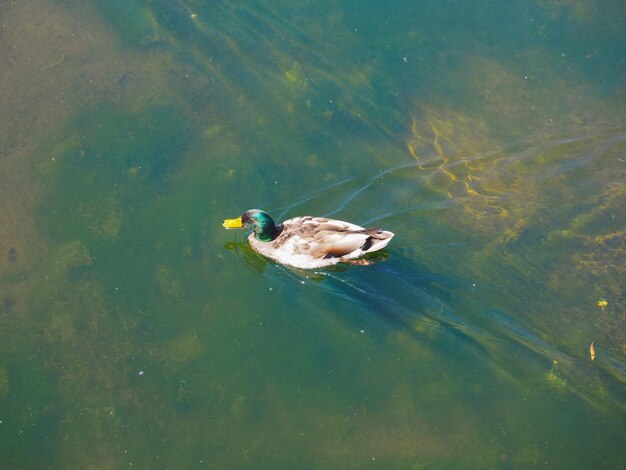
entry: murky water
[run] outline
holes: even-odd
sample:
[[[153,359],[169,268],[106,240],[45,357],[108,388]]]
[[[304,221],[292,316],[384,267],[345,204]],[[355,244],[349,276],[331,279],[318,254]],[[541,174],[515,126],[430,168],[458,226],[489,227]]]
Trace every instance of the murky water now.
[[[0,351],[0,467],[5,468],[441,468],[621,468],[626,466],[626,294],[626,95],[626,11],[620,1],[438,2],[219,2],[147,0],[36,1],[4,3],[0,10]],[[278,266],[253,253],[242,234],[223,231],[221,221],[254,207],[265,208],[279,220],[298,215],[324,215],[395,231],[394,241],[367,266],[342,266],[306,272]]]

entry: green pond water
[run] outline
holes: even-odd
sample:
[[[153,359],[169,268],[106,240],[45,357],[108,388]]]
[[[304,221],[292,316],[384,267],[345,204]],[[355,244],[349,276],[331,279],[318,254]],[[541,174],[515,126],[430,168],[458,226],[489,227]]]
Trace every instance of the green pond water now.
[[[367,1],[36,0],[2,3],[0,16],[0,469],[238,468],[626,468],[626,10],[619,0],[425,1]],[[397,235],[371,266],[343,266],[307,271],[278,266],[251,251],[244,232],[224,231],[221,222],[251,208],[265,208],[279,221],[296,215],[323,215],[392,231]]]

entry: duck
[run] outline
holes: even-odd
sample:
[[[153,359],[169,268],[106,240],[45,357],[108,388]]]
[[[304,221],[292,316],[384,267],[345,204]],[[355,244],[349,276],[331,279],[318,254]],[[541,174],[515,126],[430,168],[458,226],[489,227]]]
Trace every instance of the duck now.
[[[277,225],[267,212],[257,209],[250,209],[237,218],[224,220],[223,227],[227,229],[237,229],[246,228],[252,231],[248,237],[249,244],[257,253],[281,264],[297,268],[310,269],[326,267],[341,263],[367,265],[372,263],[360,258],[364,255],[385,248],[395,234],[377,227],[367,228],[348,222],[321,217],[309,216],[299,216],[287,220]]]

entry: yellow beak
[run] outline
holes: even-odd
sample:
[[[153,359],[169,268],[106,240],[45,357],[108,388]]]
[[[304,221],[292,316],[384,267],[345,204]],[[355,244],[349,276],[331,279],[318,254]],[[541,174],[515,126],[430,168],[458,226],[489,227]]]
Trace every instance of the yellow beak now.
[[[243,228],[242,217],[238,217],[240,218],[232,219],[228,219],[224,220],[223,225],[224,228],[229,229],[236,229]]]

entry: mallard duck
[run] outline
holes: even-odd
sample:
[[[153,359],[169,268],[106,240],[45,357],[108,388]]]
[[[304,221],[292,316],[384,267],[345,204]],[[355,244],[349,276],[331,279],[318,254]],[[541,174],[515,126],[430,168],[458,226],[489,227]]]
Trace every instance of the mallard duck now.
[[[248,238],[251,247],[260,254],[282,264],[305,269],[317,268],[334,265],[340,262],[356,264],[369,264],[363,260],[355,260],[365,254],[379,250],[386,246],[395,234],[378,228],[366,228],[347,222],[320,217],[305,216],[292,218],[276,225],[269,214],[261,210],[253,209],[247,211],[238,218],[225,220],[223,226],[227,229],[247,228],[253,231]]]

